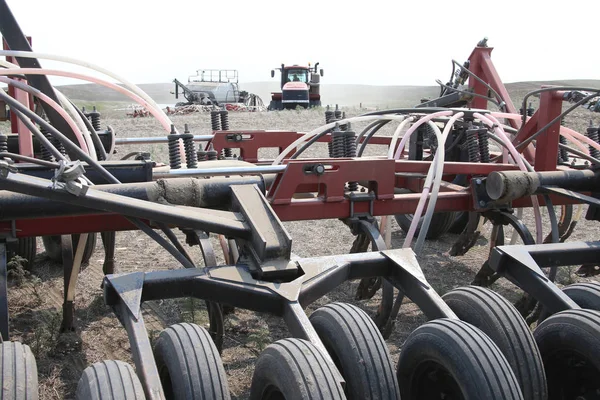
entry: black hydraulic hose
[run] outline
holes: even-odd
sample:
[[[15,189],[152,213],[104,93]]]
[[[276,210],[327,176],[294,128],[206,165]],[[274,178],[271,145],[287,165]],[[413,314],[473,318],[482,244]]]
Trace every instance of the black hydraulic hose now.
[[[107,160],[107,155],[106,151],[98,134],[93,126],[86,116],[83,113],[73,102],[69,100],[69,101],[77,112],[83,121],[90,134],[95,147],[100,150],[100,155],[101,161]]]
[[[595,88],[579,87],[559,86],[555,86],[557,87],[544,88],[532,91],[526,94],[523,100],[522,105],[522,110],[525,110],[527,106],[527,102],[528,98],[536,94],[551,91],[567,90],[572,91],[591,91],[596,93],[600,92],[600,89]],[[525,126],[527,114],[523,112],[521,130]]]
[[[12,110],[16,109],[29,118],[35,121],[46,129],[62,143],[67,150],[72,152],[85,161],[102,175],[109,183],[120,183],[119,181],[95,160],[91,157],[64,135],[41,117],[2,91],[0,91],[0,98],[10,105]]]
[[[358,157],[362,157],[362,155],[369,141],[375,134],[378,131],[384,126],[391,121],[389,120],[385,120],[387,121],[377,121],[379,122],[365,137],[357,154]]]
[[[582,99],[556,117],[551,121],[539,130],[534,134],[530,136],[525,140],[515,146],[517,150],[519,150],[528,144],[554,124],[559,121],[571,112],[582,104],[583,104],[595,97],[599,95],[600,90],[597,90],[597,92]]]
[[[445,87],[455,92],[460,93],[467,94],[467,95],[481,98],[494,104],[499,108],[503,107],[495,100],[489,97],[478,94],[473,92],[462,90],[457,88],[453,88],[447,85],[442,83],[439,79],[435,81],[440,85]]]
[[[458,65],[461,69],[468,73],[468,75],[472,77],[485,86],[491,91],[500,102],[504,102],[504,101],[498,93],[487,83],[467,68],[464,67],[454,60],[452,60],[453,64],[454,66],[454,64]],[[498,107],[503,108],[505,109],[505,106]]]
[[[34,120],[44,127],[53,135],[60,140],[66,148],[69,148],[95,169],[110,183],[117,184],[121,182],[111,174],[95,160],[93,159],[70,140],[46,121],[42,118],[17,101],[0,90],[0,98],[10,105],[12,111],[17,110],[19,115],[23,122],[27,121],[27,118],[23,118],[24,115]],[[137,227],[144,232],[158,243],[176,258],[184,267],[189,268],[189,261],[168,242],[141,221],[133,218],[127,218]],[[57,151],[59,155],[58,159],[64,159],[64,157],[47,139],[32,123],[31,125],[35,129],[31,131],[39,134],[39,139],[45,144],[49,145],[48,150],[53,149]]]
[[[66,161],[67,159],[40,131],[34,124],[19,111],[17,109],[11,108],[11,113],[20,119],[23,123],[32,133],[39,140],[41,144],[47,148],[57,160],[62,160]],[[2,92],[0,96],[1,97]]]
[[[51,168],[58,168],[59,164],[54,162],[43,160],[22,155],[14,153],[8,152],[0,152],[0,158],[9,158],[26,162],[28,162]]]

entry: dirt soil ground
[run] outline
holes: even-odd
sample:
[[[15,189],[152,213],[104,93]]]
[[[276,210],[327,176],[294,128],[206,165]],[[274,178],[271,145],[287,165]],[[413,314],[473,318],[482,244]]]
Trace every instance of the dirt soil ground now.
[[[127,336],[110,309],[104,305],[101,291],[103,252],[100,239],[89,264],[82,269],[77,285],[76,308],[76,328],[75,332],[59,333],[63,292],[61,267],[46,258],[40,238],[38,240],[38,255],[31,273],[16,272],[10,284],[9,295],[12,338],[30,345],[38,362],[41,399],[72,398],[83,369],[91,363],[115,358],[132,363]],[[247,399],[255,359],[269,343],[290,335],[278,318],[238,309],[226,318],[223,359],[233,399]],[[418,257],[427,278],[438,293],[443,294],[456,287],[469,284],[488,255],[489,224],[484,227],[483,236],[464,257],[452,257],[447,253],[458,236],[449,233],[439,240],[429,241]],[[348,253],[354,237],[340,220],[322,220],[306,222],[285,222],[293,239],[293,252],[303,257]],[[119,232],[116,237],[117,272],[164,270],[180,268],[179,264],[158,245],[139,232]],[[310,131],[324,122],[323,110],[259,113],[230,113],[231,129],[283,129]],[[208,326],[203,301],[183,299],[148,303],[143,306],[150,339],[155,339],[162,328],[177,322],[188,321]],[[105,113],[102,125],[111,125],[121,137],[157,136],[166,134],[155,120],[150,118],[127,118],[124,112]],[[397,362],[403,342],[409,333],[427,320],[410,300],[405,300],[392,335],[387,341],[393,362]],[[352,302],[374,316],[380,296],[367,301],[356,302],[353,295],[359,282],[347,282],[306,309],[309,314],[321,305],[336,301]],[[174,117],[174,123],[181,127],[186,122],[194,134],[209,134],[209,116],[205,114]],[[582,219],[569,241],[600,239],[600,225]],[[134,150],[150,151],[156,161],[166,162],[166,144],[153,146],[119,146],[116,159]],[[522,292],[504,280],[499,280],[492,287],[515,302]],[[558,278],[559,285],[569,284],[581,279],[574,274],[578,266],[561,268]],[[566,123],[583,132],[591,114],[582,110],[574,117],[569,117]],[[393,221],[392,247],[401,247],[405,235]],[[203,265],[199,248],[188,249],[198,264]],[[529,227],[533,229],[531,213],[526,210],[525,219]],[[313,151],[310,155],[325,155],[324,146]],[[547,212],[544,212],[545,234],[549,233]],[[374,147],[368,154],[383,154],[383,150]],[[362,110],[346,110],[349,116],[360,114]],[[391,128],[381,134],[390,134]]]

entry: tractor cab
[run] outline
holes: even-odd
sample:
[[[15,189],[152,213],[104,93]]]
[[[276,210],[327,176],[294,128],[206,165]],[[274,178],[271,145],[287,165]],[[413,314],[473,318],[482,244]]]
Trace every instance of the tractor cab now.
[[[318,62],[312,68],[309,62],[308,66],[293,65],[287,66],[283,64],[278,69],[281,75],[281,82],[280,86],[281,92],[273,92],[271,102],[269,106],[269,110],[278,110],[288,108],[295,108],[299,106],[306,108],[311,107],[320,106],[320,78],[323,74],[323,70],[317,70]],[[275,70],[271,70],[271,77],[275,77]]]
[[[305,67],[294,66],[292,67],[285,67],[282,73],[282,78],[284,83],[291,82],[301,82],[307,84],[309,81],[309,70]]]

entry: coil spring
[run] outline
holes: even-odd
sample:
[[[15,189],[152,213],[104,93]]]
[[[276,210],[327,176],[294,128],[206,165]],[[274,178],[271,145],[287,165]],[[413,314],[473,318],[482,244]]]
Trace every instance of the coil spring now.
[[[569,160],[568,156],[568,152],[566,149],[559,147],[558,156],[558,162],[568,162]],[[559,143],[565,145],[567,145],[567,141],[565,137],[563,135],[559,135]]]
[[[192,134],[188,132],[181,135],[183,141],[186,157],[186,164],[187,168],[197,168],[197,161],[194,143]],[[186,125],[186,132],[187,130],[187,123]]]
[[[587,136],[593,141],[597,143],[600,143],[600,128],[595,128],[593,127],[593,123],[594,122],[590,121],[590,126],[587,130]],[[600,151],[595,148],[591,146],[589,146],[590,156],[594,157],[595,158],[600,158]]]
[[[345,137],[344,133],[340,130],[337,124],[332,134],[332,158],[345,158]]]
[[[181,169],[181,156],[179,150],[179,143],[178,138],[179,140],[180,135],[171,133],[168,138],[169,162],[172,169]]]
[[[211,143],[207,151],[207,159],[208,161],[217,160],[218,158],[218,152],[216,151]]]
[[[40,157],[42,160],[49,161],[53,161],[53,157],[52,154],[46,146],[42,144],[40,147]],[[52,135],[42,132],[45,137],[52,143]],[[39,130],[42,131],[42,129]]]
[[[62,155],[66,155],[66,149],[65,149],[63,144],[57,139],[46,129],[42,126],[40,126],[40,131],[48,140]],[[43,146],[42,146],[49,154],[51,158],[52,157],[50,151]]]
[[[100,114],[96,109],[95,105],[93,108],[93,112],[89,113],[89,118],[90,116],[92,127],[93,125],[94,130],[99,131],[101,130],[101,127]]]
[[[0,134],[0,152],[8,152],[8,136],[3,134]]]
[[[202,148],[200,144],[200,147],[198,151],[197,152],[197,159],[199,162],[202,161],[206,161],[207,157],[207,152],[203,149]]]
[[[340,128],[342,131],[347,131],[349,129],[347,124],[342,124],[341,123]],[[342,112],[342,114],[341,119],[345,119],[346,118],[345,113],[346,112]]]
[[[220,114],[219,110],[211,110],[210,116],[211,118],[211,127],[213,131],[220,130]]]
[[[334,114],[332,110],[330,110],[330,106],[328,104],[325,113],[325,123],[328,124],[331,122],[334,117]]]
[[[222,130],[228,130],[230,129],[229,126],[228,111],[226,110],[221,110],[220,113],[221,120],[221,124]]]
[[[327,143],[329,157],[332,158],[333,156],[333,142],[331,141]]]
[[[489,134],[487,129],[481,129],[478,134],[479,146],[479,151],[481,162],[486,163],[490,163],[489,142]]]
[[[334,116],[336,120],[340,120],[342,116],[342,113],[340,109],[339,111],[339,107],[336,103],[336,107],[334,112]]]
[[[348,130],[344,132],[345,150],[345,157],[356,157],[357,152],[356,139],[356,133],[350,129],[352,128],[348,122],[347,127]],[[358,182],[354,181],[350,181],[348,184],[348,189],[351,191],[358,191]]]
[[[479,151],[479,146],[477,138],[478,129],[467,129],[467,146],[469,161],[472,162],[480,162]]]

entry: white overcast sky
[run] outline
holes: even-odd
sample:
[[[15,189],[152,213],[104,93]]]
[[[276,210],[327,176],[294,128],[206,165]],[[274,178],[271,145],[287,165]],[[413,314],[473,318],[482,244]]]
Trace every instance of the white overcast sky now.
[[[481,38],[488,37],[494,63],[504,82],[567,79],[600,79],[600,0],[537,0],[473,1],[469,0],[353,1],[222,0],[218,1],[194,0],[139,1],[128,0],[6,0],[24,32],[33,37],[34,51],[66,55],[101,65],[136,83],[170,82],[175,78],[184,80],[197,69],[238,69],[241,82],[269,81],[271,69],[281,64],[303,64],[319,61],[325,73],[322,83],[382,85],[435,85],[435,79],[448,80],[452,60],[464,61]],[[59,65],[42,61],[43,67],[55,67]]]

